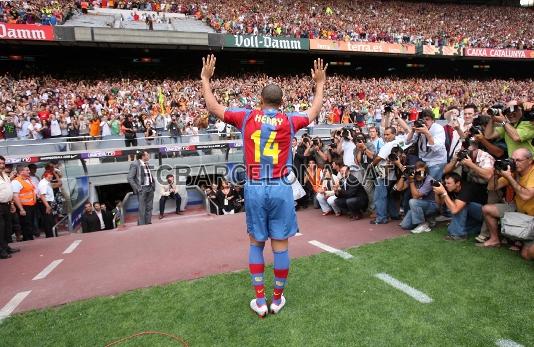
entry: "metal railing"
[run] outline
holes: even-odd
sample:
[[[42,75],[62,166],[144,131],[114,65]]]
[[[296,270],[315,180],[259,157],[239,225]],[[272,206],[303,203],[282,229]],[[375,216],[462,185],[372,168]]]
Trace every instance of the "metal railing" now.
[[[68,214],[66,215],[52,227],[53,236],[56,237],[58,236],[58,227],[62,224],[66,222],[67,226],[67,228],[70,232],[70,217]]]
[[[123,227],[125,224],[125,216],[126,212],[125,207],[127,201],[133,194],[134,196],[133,192],[129,192],[125,194],[125,196],[122,201],[121,204],[120,213],[121,211],[120,222]]]

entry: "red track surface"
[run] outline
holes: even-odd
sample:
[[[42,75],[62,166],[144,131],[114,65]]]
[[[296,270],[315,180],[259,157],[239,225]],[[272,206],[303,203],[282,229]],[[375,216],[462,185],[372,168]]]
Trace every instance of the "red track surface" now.
[[[88,234],[73,234],[51,239],[42,239],[14,244],[22,250],[10,259],[0,261],[0,309],[18,292],[32,290],[31,294],[18,306],[14,313],[57,305],[88,298],[116,294],[124,291],[206,276],[214,274],[244,269],[248,268],[248,238],[245,232],[245,214],[223,216],[195,216],[168,217],[162,220],[154,219],[152,225],[139,227],[131,224],[122,229]],[[405,233],[394,223],[383,225],[370,225],[368,219],[350,222],[346,217],[321,216],[320,210],[309,209],[298,213],[299,224],[302,236],[292,238],[290,242],[290,255],[294,258],[319,253],[323,251],[307,242],[311,240],[317,240],[335,248],[342,249],[395,237]],[[45,278],[40,280],[31,280],[53,261],[58,259],[65,260]],[[71,255],[62,253],[74,240],[83,240]],[[265,252],[267,262],[272,263],[270,252]]]

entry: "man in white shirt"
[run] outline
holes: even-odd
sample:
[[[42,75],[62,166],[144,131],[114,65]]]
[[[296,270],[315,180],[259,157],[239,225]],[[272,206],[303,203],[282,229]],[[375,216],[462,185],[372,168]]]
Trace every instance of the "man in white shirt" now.
[[[414,125],[407,137],[407,142],[409,143],[416,142],[419,150],[419,158],[428,165],[429,175],[437,180],[441,180],[444,168],[447,162],[447,151],[445,145],[445,132],[443,126],[434,122],[434,116],[432,110],[428,109],[424,109],[421,114],[418,120],[414,122]]]
[[[352,135],[349,129],[343,128],[340,135],[336,135],[334,140],[337,142],[337,146],[336,150],[338,154],[343,155],[343,163],[351,169],[351,171],[355,170],[356,165],[355,161],[354,150],[356,146],[352,140]]]
[[[103,211],[101,210],[101,206],[99,202],[94,202],[93,205],[94,211],[100,223],[100,230],[104,230],[106,229],[105,224]]]
[[[385,143],[380,150],[374,159],[372,164],[377,168],[379,175],[378,182],[375,187],[374,196],[376,219],[369,222],[372,224],[384,224],[388,223],[388,216],[394,219],[400,219],[399,215],[399,211],[391,197],[391,190],[396,181],[396,177],[394,169],[390,163],[388,163],[388,159],[394,147],[399,146],[395,138],[396,134],[396,129],[393,127],[389,127],[385,129],[384,135]]]
[[[53,236],[54,217],[52,209],[52,204],[54,201],[54,193],[50,182],[53,178],[53,174],[50,172],[46,172],[43,176],[43,178],[39,181],[37,190],[38,200],[38,206],[42,220],[42,225],[45,232],[46,238],[53,237]]]

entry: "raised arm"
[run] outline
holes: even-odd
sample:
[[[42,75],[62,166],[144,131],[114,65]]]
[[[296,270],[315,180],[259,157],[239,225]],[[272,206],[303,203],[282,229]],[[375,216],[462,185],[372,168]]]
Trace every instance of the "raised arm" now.
[[[216,60],[215,56],[212,54],[205,57],[207,58],[202,58],[203,65],[201,73],[202,90],[208,112],[214,115],[218,118],[224,121],[224,117],[225,107],[218,103],[211,89],[210,80],[214,73]]]
[[[307,111],[310,123],[314,121],[318,116],[322,107],[323,103],[324,88],[326,81],[326,72],[328,65],[327,63],[325,66],[323,61],[321,58],[314,60],[314,66],[311,70],[312,79],[315,81],[315,92],[313,101],[311,106],[309,110]]]

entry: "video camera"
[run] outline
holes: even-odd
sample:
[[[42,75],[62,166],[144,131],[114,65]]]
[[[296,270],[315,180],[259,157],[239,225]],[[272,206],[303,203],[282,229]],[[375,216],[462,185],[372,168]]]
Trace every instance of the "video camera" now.
[[[513,159],[507,158],[508,159],[496,160],[494,164],[494,169],[498,171],[507,171],[509,166],[511,172],[513,172],[517,169],[515,161]]]

